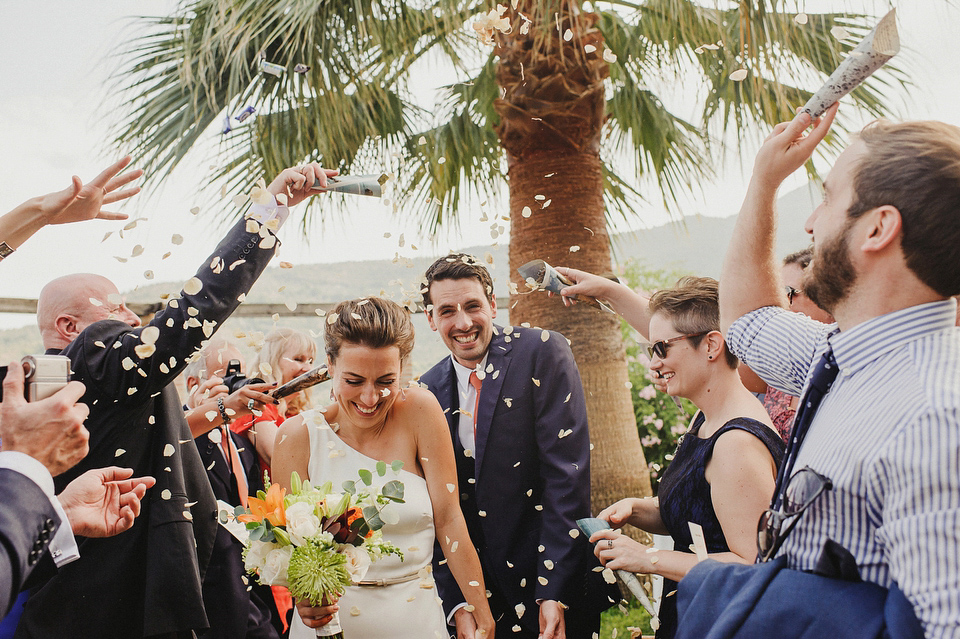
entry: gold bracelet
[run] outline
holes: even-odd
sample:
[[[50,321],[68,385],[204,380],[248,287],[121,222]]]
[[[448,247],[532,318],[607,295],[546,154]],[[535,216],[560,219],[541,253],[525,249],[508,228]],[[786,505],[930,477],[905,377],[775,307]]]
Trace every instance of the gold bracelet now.
[[[12,248],[5,242],[0,242],[0,260],[2,260],[10,255],[14,252],[14,249]]]

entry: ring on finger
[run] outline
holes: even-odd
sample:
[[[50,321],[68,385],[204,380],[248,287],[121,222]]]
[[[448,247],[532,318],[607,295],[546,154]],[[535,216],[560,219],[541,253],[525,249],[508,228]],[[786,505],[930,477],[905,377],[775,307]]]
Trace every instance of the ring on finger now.
[[[248,400],[247,405],[248,410],[253,410],[255,405],[255,400],[251,398],[251,399]]]
[[[607,539],[607,547],[612,549],[614,545],[612,539]]]

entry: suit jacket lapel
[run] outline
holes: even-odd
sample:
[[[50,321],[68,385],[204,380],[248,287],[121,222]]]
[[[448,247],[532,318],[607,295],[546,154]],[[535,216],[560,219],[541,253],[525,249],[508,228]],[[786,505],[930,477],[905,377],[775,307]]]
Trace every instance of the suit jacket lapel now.
[[[496,333],[492,339],[488,352],[485,370],[486,374],[482,383],[476,423],[476,452],[475,456],[476,474],[479,477],[487,441],[492,425],[493,416],[498,403],[501,399],[502,386],[511,360],[508,356],[512,347],[510,343],[504,340],[504,328],[495,325]]]

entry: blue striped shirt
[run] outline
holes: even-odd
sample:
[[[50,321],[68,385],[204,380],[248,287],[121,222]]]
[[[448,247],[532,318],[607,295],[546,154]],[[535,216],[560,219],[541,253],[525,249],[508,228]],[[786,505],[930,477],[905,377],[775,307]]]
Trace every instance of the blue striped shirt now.
[[[908,308],[871,319],[844,331],[777,307],[760,308],[738,319],[729,330],[728,343],[734,353],[771,386],[798,396],[829,342],[841,371],[817,412],[798,455],[794,471],[807,466],[832,479],[834,488],[820,496],[803,516],[781,549],[794,569],[812,570],[828,537],[854,554],[863,579],[887,587],[895,581],[911,601],[927,637],[960,637],[960,329],[955,328],[956,303],[953,299]]]

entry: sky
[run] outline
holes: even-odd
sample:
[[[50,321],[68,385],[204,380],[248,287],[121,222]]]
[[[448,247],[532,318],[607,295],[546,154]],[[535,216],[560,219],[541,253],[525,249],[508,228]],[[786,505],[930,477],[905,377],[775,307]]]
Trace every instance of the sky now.
[[[6,151],[0,155],[0,212],[7,212],[30,197],[65,188],[74,173],[86,182],[125,151],[107,148],[108,130],[121,106],[111,99],[110,80],[120,45],[138,33],[131,16],[172,13],[176,3],[171,0],[116,0],[112,2],[47,1],[42,3],[6,2],[0,40],[0,147]],[[156,281],[185,280],[195,272],[199,259],[209,253],[222,232],[211,215],[192,216],[189,209],[208,200],[197,195],[212,159],[196,153],[150,196],[139,195],[120,209],[132,218],[147,218],[120,238],[122,223],[98,221],[44,229],[3,263],[4,277],[0,279],[0,297],[36,297],[43,284],[56,277],[75,272],[93,272],[109,276],[123,292],[145,283],[144,271],[153,270]],[[376,199],[360,197],[337,218],[311,229],[309,242],[301,238],[294,224],[280,232],[283,243],[278,258],[294,264],[392,258],[397,251],[412,258],[411,243],[419,246],[422,253],[444,254],[448,249],[491,242],[489,222],[482,222],[480,209],[464,211],[460,232],[444,231],[432,243],[411,225],[405,225]],[[886,96],[900,117],[907,119],[933,118],[960,125],[960,75],[955,66],[960,57],[960,5],[941,0],[910,0],[897,9],[903,49],[897,59],[912,80],[912,87]],[[749,145],[738,153],[729,152],[715,182],[702,184],[702,193],[679,199],[678,213],[725,216],[736,213],[749,176],[755,146]],[[798,0],[799,11],[859,10],[881,16],[892,4],[884,0]],[[655,198],[639,209],[635,227],[663,224],[671,218]],[[428,96],[450,79],[441,73],[428,73],[419,78],[415,92]],[[0,329],[33,323],[32,315],[0,315]],[[694,117],[693,102],[672,106],[680,116]],[[136,244],[146,247],[142,255],[120,264],[113,256],[130,257]],[[804,179],[798,173],[785,186],[785,190],[800,185]],[[867,121],[852,113],[853,129]],[[185,238],[179,246],[170,242],[173,233]],[[405,234],[406,248],[398,248],[399,234]]]

